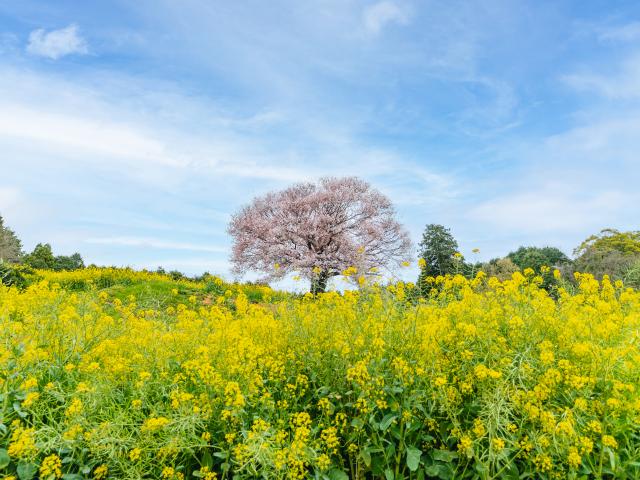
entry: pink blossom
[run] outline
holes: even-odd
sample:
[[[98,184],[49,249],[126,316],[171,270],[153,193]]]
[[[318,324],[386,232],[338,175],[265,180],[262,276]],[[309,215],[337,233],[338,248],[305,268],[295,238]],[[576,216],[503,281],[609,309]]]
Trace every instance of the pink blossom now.
[[[232,258],[235,274],[242,274],[249,270],[263,272],[266,280],[279,279],[292,271],[312,281],[312,291],[324,291],[328,279],[353,266],[364,272],[374,268],[396,266],[407,258],[411,245],[408,234],[395,218],[395,211],[389,199],[364,181],[354,177],[340,178],[324,178],[316,183],[304,183],[296,184],[282,191],[272,192],[255,199],[232,218],[228,231],[234,239]]]

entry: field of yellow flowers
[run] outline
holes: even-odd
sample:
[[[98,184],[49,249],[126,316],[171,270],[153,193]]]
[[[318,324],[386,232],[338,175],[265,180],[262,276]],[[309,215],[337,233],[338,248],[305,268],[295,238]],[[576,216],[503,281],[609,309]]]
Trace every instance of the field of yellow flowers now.
[[[432,295],[419,299],[415,286],[400,283],[314,297],[288,294],[253,285],[228,284],[213,276],[200,281],[174,280],[164,275],[113,269],[90,269],[66,273],[41,272],[25,290],[0,286],[0,375],[2,379],[0,431],[0,478],[9,479],[289,479],[342,479],[640,478],[640,293],[605,280],[600,283],[588,275],[578,276],[576,288],[541,289],[542,279],[529,271],[502,282],[479,273],[472,281],[460,276],[432,279]]]

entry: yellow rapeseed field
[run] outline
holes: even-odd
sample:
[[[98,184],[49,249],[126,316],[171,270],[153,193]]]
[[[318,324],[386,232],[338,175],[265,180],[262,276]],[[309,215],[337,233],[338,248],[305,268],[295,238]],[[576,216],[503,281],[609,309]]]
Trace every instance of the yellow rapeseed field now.
[[[640,478],[640,293],[605,280],[599,282],[587,275],[578,276],[576,289],[556,287],[549,292],[540,287],[542,279],[527,271],[503,282],[479,274],[472,281],[460,276],[432,279],[432,296],[420,300],[414,285],[399,283],[319,296],[286,294],[255,285],[226,284],[214,276],[199,282],[171,280],[169,276],[113,269],[90,269],[67,273],[38,272],[38,278],[25,290],[0,286],[0,375],[2,379],[0,433],[0,478],[11,479],[286,479],[559,478]]]

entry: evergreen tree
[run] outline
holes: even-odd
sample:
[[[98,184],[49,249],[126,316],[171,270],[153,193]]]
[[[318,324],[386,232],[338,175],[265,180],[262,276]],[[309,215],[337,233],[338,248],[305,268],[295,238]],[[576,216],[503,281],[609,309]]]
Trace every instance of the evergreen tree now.
[[[425,287],[424,278],[431,276],[444,275],[455,272],[456,266],[455,254],[458,252],[458,245],[451,233],[449,229],[441,225],[433,224],[429,224],[425,229],[421,243],[419,245],[420,250],[419,255],[421,267],[421,272],[417,283],[423,288]]]
[[[20,240],[12,230],[5,226],[2,216],[0,216],[0,260],[9,263],[16,263],[20,261],[22,256],[22,245]]]

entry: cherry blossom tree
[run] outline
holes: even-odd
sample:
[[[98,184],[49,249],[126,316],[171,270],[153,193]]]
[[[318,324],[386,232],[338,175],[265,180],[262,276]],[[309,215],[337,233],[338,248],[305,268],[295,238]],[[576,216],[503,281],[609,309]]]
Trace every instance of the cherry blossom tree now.
[[[366,275],[380,268],[397,266],[408,258],[411,246],[408,234],[395,217],[395,211],[389,199],[366,182],[354,177],[336,178],[328,177],[313,183],[298,183],[284,190],[270,193],[255,199],[233,216],[227,231],[234,239],[232,258],[235,273],[240,275],[250,270],[262,272],[267,280],[279,279],[292,272],[310,280],[312,293],[324,292],[330,278],[340,274],[351,266]]]

